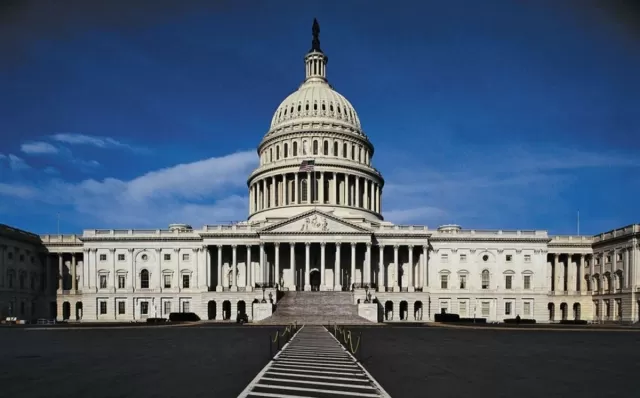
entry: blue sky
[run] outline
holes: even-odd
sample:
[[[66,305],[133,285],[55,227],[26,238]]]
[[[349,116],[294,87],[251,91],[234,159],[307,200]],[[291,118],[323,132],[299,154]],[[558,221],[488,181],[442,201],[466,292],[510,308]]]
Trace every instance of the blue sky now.
[[[629,21],[630,9],[595,7],[595,2],[553,1],[414,2],[326,1],[320,2],[274,1],[166,2],[131,2],[127,8],[69,0],[67,7],[11,0],[0,12],[0,222],[38,233],[56,233],[59,213],[61,233],[77,233],[90,228],[164,228],[171,222],[188,222],[195,226],[247,219],[247,176],[257,163],[255,148],[267,130],[274,110],[303,80],[303,56],[310,47],[312,18],[320,21],[322,48],[329,57],[328,74],[331,85],[351,101],[376,149],[373,162],[386,178],[382,207],[386,219],[400,223],[425,224],[432,228],[449,222],[476,229],[544,229],[555,235],[576,233],[576,212],[580,211],[581,233],[593,234],[640,221],[640,117],[640,34]]]

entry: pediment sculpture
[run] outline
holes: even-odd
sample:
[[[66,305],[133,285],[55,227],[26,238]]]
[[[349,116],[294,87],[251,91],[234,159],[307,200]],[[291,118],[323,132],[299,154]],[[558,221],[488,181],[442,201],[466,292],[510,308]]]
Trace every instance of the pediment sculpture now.
[[[317,214],[306,218],[300,229],[301,232],[327,232],[329,231],[327,219],[325,217],[319,216]]]

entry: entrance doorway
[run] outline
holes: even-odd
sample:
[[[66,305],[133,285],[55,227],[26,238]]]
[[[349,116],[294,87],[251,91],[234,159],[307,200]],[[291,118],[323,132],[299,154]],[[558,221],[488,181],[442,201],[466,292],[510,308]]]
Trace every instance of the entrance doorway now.
[[[310,271],[310,280],[311,290],[314,291],[319,291],[320,289],[321,278],[320,275],[320,271],[316,269],[314,269]]]

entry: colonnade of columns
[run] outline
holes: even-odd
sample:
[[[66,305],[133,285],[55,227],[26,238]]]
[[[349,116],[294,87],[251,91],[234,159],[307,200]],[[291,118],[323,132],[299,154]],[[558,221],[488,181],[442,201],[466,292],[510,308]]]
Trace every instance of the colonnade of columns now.
[[[572,294],[576,292],[587,292],[588,286],[584,271],[585,264],[588,254],[552,253],[548,255],[547,263],[549,270],[547,277],[547,285],[551,292]]]
[[[332,172],[317,171],[315,172],[298,172],[269,176],[255,180],[250,188],[250,212],[254,213],[263,210],[283,206],[303,204],[327,204],[347,206],[361,208],[377,213],[381,213],[381,187],[377,182],[365,176]],[[316,181],[311,186],[308,181]]]

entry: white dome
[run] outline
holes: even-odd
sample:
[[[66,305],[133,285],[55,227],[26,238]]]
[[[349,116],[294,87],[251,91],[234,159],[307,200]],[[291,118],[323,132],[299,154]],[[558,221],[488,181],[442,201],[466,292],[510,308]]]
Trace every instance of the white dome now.
[[[278,107],[272,119],[271,125],[271,129],[277,128],[290,122],[300,122],[304,119],[313,119],[324,118],[351,126],[358,130],[361,128],[360,121],[354,108],[346,98],[337,92],[325,81],[314,80],[303,83],[298,90],[288,96]]]

